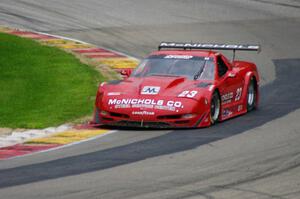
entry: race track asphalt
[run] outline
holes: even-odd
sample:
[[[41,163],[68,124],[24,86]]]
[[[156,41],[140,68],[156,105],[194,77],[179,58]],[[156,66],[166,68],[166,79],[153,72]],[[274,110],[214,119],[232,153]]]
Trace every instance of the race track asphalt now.
[[[57,150],[0,161],[0,198],[135,198],[139,199],[154,198],[244,198],[300,198],[300,79],[300,0],[216,0],[108,0],[104,1],[90,0],[0,0],[0,25],[7,25],[71,37],[126,53],[139,58],[156,49],[160,41],[198,41],[236,43],[258,43],[262,45],[262,54],[239,52],[237,58],[253,61],[257,63],[262,79],[260,108],[246,115],[229,120],[210,128],[186,130],[145,130],[123,129],[101,138]]]

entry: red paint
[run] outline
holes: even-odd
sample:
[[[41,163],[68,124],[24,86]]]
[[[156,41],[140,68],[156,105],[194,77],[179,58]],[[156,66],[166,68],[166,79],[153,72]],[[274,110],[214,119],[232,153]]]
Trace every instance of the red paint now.
[[[32,145],[22,144],[18,144],[12,146],[0,148],[0,160],[23,155],[28,154],[35,152],[47,150],[55,147],[62,146],[58,144],[42,144]]]
[[[19,35],[25,35],[32,34],[32,32],[24,31],[19,31],[18,30],[10,32],[10,34]]]
[[[12,32],[11,33],[11,34],[19,36],[24,36],[28,38],[35,39],[54,39],[54,37],[42,34],[34,33],[35,32],[19,31],[14,31]]]
[[[20,151],[8,150],[0,150],[0,160],[10,158],[12,157],[24,155],[28,153],[29,152],[24,151]]]

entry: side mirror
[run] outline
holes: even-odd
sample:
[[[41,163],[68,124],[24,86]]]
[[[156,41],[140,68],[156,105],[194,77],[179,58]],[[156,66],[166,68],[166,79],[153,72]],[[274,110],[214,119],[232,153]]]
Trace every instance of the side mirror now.
[[[131,69],[124,69],[120,71],[120,74],[125,78],[127,78],[131,75],[132,71]]]

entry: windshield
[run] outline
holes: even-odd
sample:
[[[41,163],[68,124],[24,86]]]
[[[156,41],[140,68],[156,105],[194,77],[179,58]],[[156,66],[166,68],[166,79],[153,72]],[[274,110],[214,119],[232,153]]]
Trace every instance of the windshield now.
[[[155,55],[143,60],[135,70],[132,75],[134,77],[158,76],[184,76],[192,80],[202,79],[213,80],[214,78],[214,65],[213,58],[205,57],[201,57],[186,55]]]

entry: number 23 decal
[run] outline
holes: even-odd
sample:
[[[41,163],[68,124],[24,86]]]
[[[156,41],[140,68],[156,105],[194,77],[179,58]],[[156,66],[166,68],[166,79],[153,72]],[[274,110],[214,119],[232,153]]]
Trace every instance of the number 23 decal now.
[[[180,97],[185,97],[192,98],[196,96],[198,92],[199,91],[183,91],[177,96]]]
[[[177,96],[180,97],[185,97],[192,98],[196,96],[198,92],[199,91],[193,91],[195,90],[191,91],[189,91],[185,90],[187,91],[183,91]],[[242,87],[241,87],[237,89],[236,92],[235,101],[236,101],[240,100],[242,93]]]

